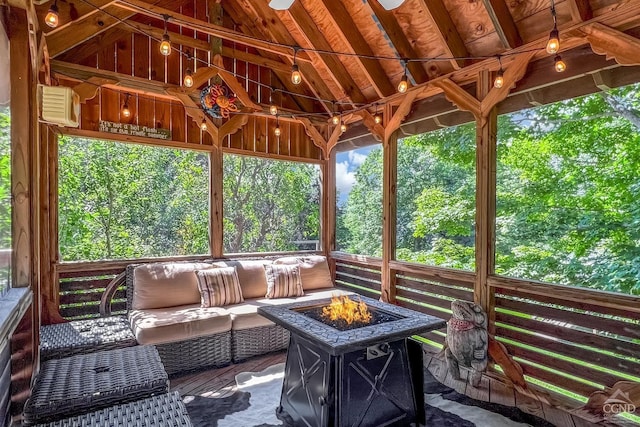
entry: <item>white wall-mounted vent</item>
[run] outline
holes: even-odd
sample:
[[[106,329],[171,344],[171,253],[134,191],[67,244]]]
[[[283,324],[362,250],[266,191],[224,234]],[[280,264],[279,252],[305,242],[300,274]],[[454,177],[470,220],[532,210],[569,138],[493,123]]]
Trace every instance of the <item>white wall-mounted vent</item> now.
[[[62,86],[54,86],[38,85],[38,96],[40,111],[40,119],[45,122],[56,124],[59,126],[78,127],[79,123],[80,107],[79,96],[70,88]]]

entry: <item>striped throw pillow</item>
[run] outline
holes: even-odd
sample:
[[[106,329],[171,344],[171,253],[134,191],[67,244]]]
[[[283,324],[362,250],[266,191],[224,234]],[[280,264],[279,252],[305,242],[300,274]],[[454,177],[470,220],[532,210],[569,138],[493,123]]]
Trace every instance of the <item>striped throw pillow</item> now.
[[[235,267],[224,267],[222,268],[214,268],[196,271],[198,286],[201,296],[201,307],[208,307],[221,306],[239,303],[244,301]]]
[[[264,266],[267,280],[267,291],[266,298],[272,299],[277,298],[303,296],[304,294],[300,277],[299,269],[298,265],[279,265],[272,264]]]

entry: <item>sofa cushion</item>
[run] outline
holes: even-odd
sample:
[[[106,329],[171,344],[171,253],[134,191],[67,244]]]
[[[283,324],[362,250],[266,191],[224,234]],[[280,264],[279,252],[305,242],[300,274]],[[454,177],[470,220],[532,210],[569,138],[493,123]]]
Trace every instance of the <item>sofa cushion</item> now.
[[[283,257],[274,261],[274,264],[296,264],[299,266],[302,286],[305,291],[324,288],[330,288],[334,286],[331,276],[326,257],[317,255],[299,256]]]
[[[264,297],[267,291],[267,284],[264,266],[272,264],[272,260],[226,260],[224,261],[217,261],[212,264],[215,266],[223,266],[235,267],[242,291],[243,299]]]
[[[136,267],[133,272],[133,294],[132,309],[151,309],[200,303],[200,297],[195,270],[210,268],[212,264],[188,262],[164,262],[144,264]]]
[[[201,307],[207,307],[222,306],[239,303],[243,302],[243,297],[235,267],[221,267],[196,271],[198,286],[201,296]]]
[[[337,289],[325,290],[319,290],[311,291],[302,296],[293,298],[283,298],[273,299],[263,298],[246,300],[242,303],[231,306],[225,307],[229,312],[231,316],[233,330],[243,330],[257,327],[274,325],[275,324],[257,313],[258,307],[266,305],[279,305],[303,301],[309,301],[311,306],[314,300],[327,299],[338,295],[353,294],[353,292]]]
[[[229,312],[223,308],[217,307],[204,308],[197,304],[169,308],[134,310],[129,313],[129,318],[132,329],[139,344],[159,344],[178,341],[230,331],[231,327],[231,318]]]
[[[296,265],[276,265],[275,264],[265,266],[265,269],[267,281],[267,290],[266,297],[269,298],[295,297],[304,295],[299,272],[299,267]]]

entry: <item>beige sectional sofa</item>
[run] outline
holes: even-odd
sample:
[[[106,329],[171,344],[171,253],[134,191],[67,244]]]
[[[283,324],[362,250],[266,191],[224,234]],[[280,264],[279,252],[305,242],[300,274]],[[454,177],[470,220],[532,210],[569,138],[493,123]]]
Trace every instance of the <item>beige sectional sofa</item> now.
[[[165,262],[130,265],[126,271],[127,301],[128,315],[133,332],[139,344],[156,344],[168,374],[211,366],[220,366],[287,347],[289,336],[288,331],[259,315],[256,310],[260,305],[289,303],[299,301],[312,301],[346,293],[334,287],[325,256],[312,255],[267,259],[216,260],[193,262]],[[201,307],[201,298],[195,271],[227,266],[235,267],[244,299],[242,303],[217,307]],[[304,296],[272,299],[265,298],[267,287],[265,264],[298,264]]]

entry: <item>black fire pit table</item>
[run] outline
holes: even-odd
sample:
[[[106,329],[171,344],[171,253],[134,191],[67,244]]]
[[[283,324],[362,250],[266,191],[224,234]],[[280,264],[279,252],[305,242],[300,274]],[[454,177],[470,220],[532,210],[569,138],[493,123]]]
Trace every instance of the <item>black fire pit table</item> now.
[[[358,295],[351,295],[352,300],[366,303],[372,315],[371,323],[344,328],[344,324],[329,325],[318,315],[331,299],[258,307],[259,314],[289,330],[291,334],[288,350],[279,412],[282,417],[297,426],[366,427],[419,425],[424,423],[422,350],[420,344],[407,337],[444,327],[446,322],[442,319]]]

